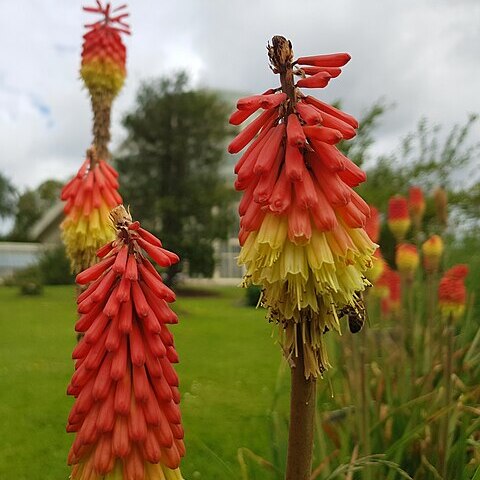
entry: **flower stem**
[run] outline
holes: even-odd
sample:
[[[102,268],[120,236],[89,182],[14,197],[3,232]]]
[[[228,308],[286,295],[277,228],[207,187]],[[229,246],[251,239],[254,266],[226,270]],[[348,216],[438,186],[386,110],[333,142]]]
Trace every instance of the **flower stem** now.
[[[111,109],[113,100],[113,96],[100,92],[92,92],[91,97],[92,108],[94,116],[93,123],[93,143],[96,149],[98,159],[108,160],[109,156],[108,144],[110,140]]]
[[[453,363],[453,331],[452,318],[450,314],[447,320],[444,332],[445,347],[444,366],[445,396],[445,404],[446,410],[442,427],[441,447],[440,451],[441,455],[442,473],[442,477],[444,480],[448,480],[448,461],[449,439],[449,429],[451,414],[450,404],[452,401],[452,385]]]
[[[314,422],[316,402],[316,380],[313,378],[306,379],[304,373],[304,358],[303,345],[299,341],[298,350],[298,354],[295,364],[291,369],[291,388],[290,421],[286,476],[286,480],[309,480],[311,475],[313,449],[314,431]]]

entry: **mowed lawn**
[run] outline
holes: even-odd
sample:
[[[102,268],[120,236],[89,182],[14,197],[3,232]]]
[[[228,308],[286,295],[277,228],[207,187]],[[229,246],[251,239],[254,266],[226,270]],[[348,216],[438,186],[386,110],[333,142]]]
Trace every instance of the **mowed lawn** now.
[[[236,479],[241,477],[236,453],[240,447],[248,447],[260,455],[271,456],[269,412],[281,354],[271,337],[272,329],[265,320],[263,311],[243,306],[243,290],[232,287],[215,289],[217,296],[203,297],[178,297],[175,308],[180,318],[180,323],[172,327],[181,361],[177,368],[181,384],[183,417],[186,434],[187,455],[183,461],[182,472],[187,479]],[[76,316],[74,287],[47,287],[41,297],[23,297],[13,288],[1,287],[0,295],[0,479],[31,480],[54,480],[67,479],[70,472],[65,460],[74,435],[65,433],[65,423],[73,400],[64,393],[72,371],[71,352],[75,344],[73,329]]]

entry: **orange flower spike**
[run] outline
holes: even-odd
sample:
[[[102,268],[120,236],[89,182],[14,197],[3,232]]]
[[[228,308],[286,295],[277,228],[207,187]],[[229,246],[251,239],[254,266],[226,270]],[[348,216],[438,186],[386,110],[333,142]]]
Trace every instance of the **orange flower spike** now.
[[[414,244],[402,243],[397,246],[396,251],[396,256],[395,258],[397,267],[402,276],[409,281],[413,281],[415,274],[419,264],[419,256],[417,248]]]
[[[84,41],[82,49],[81,75],[87,87],[92,94],[100,90],[105,94],[116,96],[123,85],[126,74],[126,49],[121,37],[122,34],[130,35],[130,29],[125,20],[129,14],[124,11],[125,4],[112,11],[110,3],[104,5],[98,0],[97,7],[84,7],[85,11],[95,14],[101,15],[101,19],[93,23],[85,25],[88,30],[84,37]]]
[[[429,273],[433,273],[438,271],[439,269],[444,247],[442,239],[439,235],[433,235],[429,238],[422,244],[423,262],[425,270]]]
[[[401,282],[401,278],[399,273],[391,269],[387,268],[377,284],[385,285],[388,289],[388,296],[382,299],[382,304],[381,306],[383,315],[393,315],[395,316],[399,314],[401,310],[401,301],[402,295]]]
[[[420,187],[416,186],[412,186],[409,190],[408,206],[411,218],[417,230],[421,230],[421,225],[425,211],[426,206],[424,198],[423,191]]]
[[[272,70],[281,76],[281,86],[266,94],[248,97],[237,102],[238,110],[232,114],[231,123],[236,125],[258,109],[271,107],[256,118],[230,143],[229,152],[234,153],[248,147],[235,168],[237,175],[234,188],[245,191],[238,210],[241,216],[239,238],[241,248],[239,263],[246,267],[245,285],[256,284],[263,286],[262,304],[267,307],[269,317],[280,325],[284,350],[294,356],[297,351],[297,342],[303,341],[306,350],[304,369],[305,376],[319,376],[329,364],[322,343],[322,333],[340,329],[336,305],[339,311],[346,305],[354,306],[359,300],[358,294],[369,284],[363,274],[370,267],[375,246],[361,228],[370,214],[369,207],[352,189],[366,179],[364,172],[339,152],[335,145],[344,138],[352,138],[358,125],[353,117],[303,94],[300,86],[319,86],[340,74],[340,68],[350,57],[343,54],[303,58],[305,69],[300,61],[294,62],[290,43],[282,37],[274,37],[273,44],[268,47]],[[305,81],[293,82],[294,75],[301,75]]]
[[[441,280],[439,285],[438,296],[439,308],[442,316],[446,318],[451,316],[453,320],[457,320],[461,318],[465,311],[467,293],[464,281],[465,277],[468,273],[468,267],[465,265],[457,265],[446,272]]]
[[[74,273],[86,268],[95,262],[96,252],[100,247],[113,239],[114,235],[109,225],[108,218],[108,212],[123,201],[117,191],[118,183],[115,177],[116,171],[110,165],[105,178],[103,171],[105,162],[99,161],[96,155],[96,150],[92,147],[87,152],[87,158],[72,182],[66,184],[61,193],[61,199],[66,202],[64,209],[66,216],[61,225],[62,237]]]
[[[467,276],[469,271],[469,267],[467,265],[463,264],[458,264],[445,272],[444,276],[462,280]]]
[[[400,242],[404,240],[406,234],[410,228],[411,222],[409,215],[407,199],[399,195],[397,195],[389,199],[388,210],[388,215],[387,219],[388,225],[396,240]]]
[[[183,480],[179,468],[180,458],[185,454],[179,407],[178,378],[171,364],[178,359],[167,324],[175,323],[176,317],[166,303],[174,300],[174,295],[162,282],[154,267],[146,258],[146,254],[166,265],[179,260],[176,255],[161,248],[161,241],[134,222],[122,206],[118,206],[109,214],[117,235],[116,239],[99,252],[105,255],[102,261],[77,275],[77,283],[89,286],[82,294],[78,308],[80,318],[76,325],[77,331],[85,334],[74,349],[75,372],[66,392],[77,397],[68,418],[67,431],[77,433],[69,455],[69,462],[72,466],[72,480],[88,480],[134,478],[143,479],[144,471],[156,471],[156,477],[171,480]],[[167,437],[169,441],[156,442]]]

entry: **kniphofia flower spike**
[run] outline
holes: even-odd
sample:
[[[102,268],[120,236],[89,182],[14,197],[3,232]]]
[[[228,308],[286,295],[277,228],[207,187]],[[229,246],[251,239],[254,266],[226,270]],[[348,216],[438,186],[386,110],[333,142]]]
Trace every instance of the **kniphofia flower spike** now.
[[[419,264],[419,256],[417,248],[415,245],[407,243],[402,243],[397,246],[395,260],[398,270],[403,277],[411,282],[414,278],[415,274]]]
[[[457,320],[461,318],[465,311],[467,293],[464,281],[468,273],[468,266],[461,264],[453,267],[447,271],[446,271],[439,284],[438,297],[440,311],[443,317],[451,316],[453,320]]]
[[[389,199],[388,210],[388,215],[387,222],[389,227],[397,242],[402,242],[411,226],[411,220],[409,214],[408,203],[406,198],[399,195],[397,195]]]
[[[401,301],[402,295],[401,278],[399,273],[387,267],[377,285],[382,285],[388,289],[388,295],[383,298],[381,306],[383,315],[389,315],[398,316],[401,311]]]
[[[281,87],[239,100],[229,122],[237,126],[253,115],[259,113],[229,144],[229,153],[237,153],[247,147],[236,165],[236,189],[245,192],[238,208],[241,217],[239,238],[241,246],[239,263],[246,266],[245,285],[254,284],[263,286],[262,304],[267,307],[269,317],[281,325],[281,338],[286,354],[295,357],[299,343],[304,347],[305,377],[320,375],[329,365],[323,345],[323,334],[328,330],[340,330],[339,313],[346,305],[356,309],[360,293],[368,284],[363,272],[370,267],[375,246],[364,231],[365,222],[370,213],[369,207],[353,189],[366,179],[364,172],[337,149],[336,145],[341,139],[352,139],[359,124],[353,117],[311,96],[303,94],[299,88],[324,88],[330,79],[338,76],[351,57],[344,53],[300,58],[294,62],[290,41],[277,36],[268,48],[272,70],[280,75]],[[301,77],[295,85],[294,75]]]
[[[103,160],[98,160],[93,147],[87,151],[87,157],[74,178],[65,185],[61,193],[61,199],[66,202],[64,209],[66,216],[61,226],[63,239],[74,272],[78,272],[95,263],[96,250],[109,241],[113,240],[115,236],[108,219],[109,211],[123,202],[118,192],[118,174],[113,167]]]
[[[110,2],[104,6],[101,1],[97,0],[95,7],[82,7],[85,11],[101,15],[102,19],[85,25],[88,31],[84,36],[84,41],[82,50],[81,75],[87,87],[91,93],[99,90],[116,96],[123,85],[126,74],[126,48],[122,41],[121,34],[130,34],[130,27],[124,20],[129,14],[125,12],[126,4],[112,10]]]
[[[422,244],[423,260],[425,270],[430,273],[437,272],[439,269],[444,248],[443,239],[438,235],[432,235]]]
[[[411,218],[416,229],[420,230],[426,206],[423,191],[420,187],[416,186],[412,186],[409,190],[408,206]]]
[[[135,223],[121,205],[111,211],[111,220],[116,232],[116,239],[102,247],[98,252],[101,261],[77,275],[76,282],[89,287],[78,297],[78,311],[80,317],[76,324],[76,330],[85,334],[74,350],[75,370],[68,388],[68,393],[76,398],[68,419],[67,431],[77,433],[69,455],[69,464],[73,466],[71,480],[181,480],[180,459],[185,453],[179,403],[178,377],[171,363],[179,362],[168,324],[175,324],[179,320],[167,304],[175,300],[175,294],[166,286],[147,256],[163,268],[179,261],[177,255],[162,248],[161,241]]]
[[[84,36],[80,71],[82,78],[90,93],[94,120],[93,130],[94,138],[93,143],[96,147],[99,158],[107,161],[109,155],[108,148],[110,137],[110,120],[112,101],[122,88],[126,74],[126,48],[122,40],[122,34],[130,34],[130,29],[124,20],[129,15],[125,11],[125,4],[113,9],[109,2],[104,6],[100,0],[96,0],[96,7],[84,7],[85,11],[101,15],[101,20],[85,25],[88,31]]]

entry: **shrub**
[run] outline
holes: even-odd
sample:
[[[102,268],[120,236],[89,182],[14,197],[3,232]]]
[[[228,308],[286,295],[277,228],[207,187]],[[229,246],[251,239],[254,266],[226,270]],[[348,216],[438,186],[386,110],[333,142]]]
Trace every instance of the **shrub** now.
[[[47,249],[40,257],[37,266],[44,284],[49,285],[59,285],[72,284],[74,281],[74,277],[70,269],[70,264],[65,252],[63,244],[55,247]]]
[[[40,295],[43,291],[43,283],[41,275],[38,266],[34,265],[15,272],[9,280],[8,284],[14,286],[18,286],[22,295]]]

